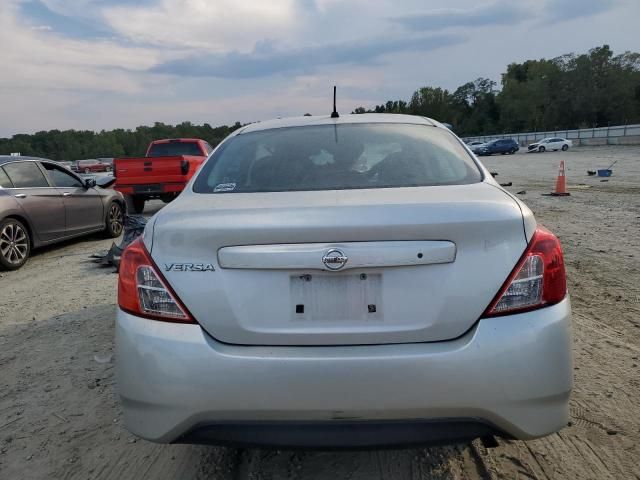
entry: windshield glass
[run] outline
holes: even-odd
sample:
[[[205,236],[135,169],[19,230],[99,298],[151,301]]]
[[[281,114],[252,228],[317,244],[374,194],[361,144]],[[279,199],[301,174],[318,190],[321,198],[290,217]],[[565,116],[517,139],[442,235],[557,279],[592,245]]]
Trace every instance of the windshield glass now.
[[[172,156],[184,155],[197,156],[201,156],[203,155],[200,148],[196,142],[171,142],[167,143],[157,143],[152,145],[148,154],[149,157]]]
[[[198,193],[297,191],[406,187],[476,183],[482,179],[479,169],[467,152],[449,131],[429,126],[405,124],[342,124],[281,128],[237,135],[226,142],[204,166],[194,185],[194,191]]]

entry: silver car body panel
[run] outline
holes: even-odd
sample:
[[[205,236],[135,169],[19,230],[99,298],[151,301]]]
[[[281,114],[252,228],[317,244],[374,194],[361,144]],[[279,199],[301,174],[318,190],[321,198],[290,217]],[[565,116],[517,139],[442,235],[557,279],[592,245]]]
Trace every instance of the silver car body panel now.
[[[158,265],[194,263],[215,264],[216,272],[164,271],[164,275],[179,297],[201,325],[215,338],[226,343],[270,345],[319,345],[392,343],[447,340],[464,334],[481,315],[511,271],[527,245],[520,206],[502,190],[483,182],[469,185],[361,190],[226,194],[222,195],[186,193],[163,209],[155,221],[152,257]],[[300,297],[295,294],[297,276],[322,274],[322,252],[318,251],[315,261],[308,254],[321,243],[327,250],[338,249],[365,260],[365,248],[374,243],[379,259],[360,268],[344,269],[327,274],[336,277],[364,274],[380,276],[382,286],[366,285],[364,289],[375,290],[377,316],[364,315],[336,322],[332,318],[346,316],[357,306],[349,304],[349,297],[358,302],[361,289],[346,279],[336,280],[336,289],[348,285],[355,293],[345,297],[318,282],[317,294],[345,304],[344,311],[332,311],[331,318],[296,315],[295,309]],[[415,263],[393,261],[398,242],[440,242],[456,245],[454,262],[419,265],[418,253],[429,256],[428,251],[414,250]],[[219,268],[218,258],[226,258],[229,246],[236,252],[245,251],[243,268]],[[280,252],[266,256],[246,255],[247,250],[264,249],[266,245],[276,245]],[[304,265],[291,264],[302,249],[307,251]]]
[[[218,250],[218,262],[221,268],[234,269],[278,270],[283,269],[307,269],[331,271],[373,267],[388,267],[450,263],[455,260],[456,249],[454,242],[442,241],[388,241],[386,242],[349,242],[334,244],[327,243],[279,244],[224,247]],[[342,253],[345,259],[344,264],[334,268],[331,263],[324,262],[326,254],[332,250]]]
[[[334,421],[346,418],[362,420],[382,420],[478,417],[520,440],[546,435],[564,427],[569,420],[568,401],[572,385],[570,306],[567,299],[556,306],[521,314],[481,320],[463,336],[453,341],[392,345],[312,347],[234,346],[217,342],[198,326],[151,321],[118,311],[116,333],[116,377],[123,408],[125,426],[136,435],[155,442],[172,442],[196,426],[219,422],[266,421]]]

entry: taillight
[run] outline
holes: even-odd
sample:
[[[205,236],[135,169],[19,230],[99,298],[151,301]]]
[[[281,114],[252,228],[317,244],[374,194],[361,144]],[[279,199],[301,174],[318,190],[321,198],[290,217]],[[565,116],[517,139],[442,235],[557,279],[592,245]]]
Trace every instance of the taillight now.
[[[141,237],[139,237],[122,252],[119,270],[118,295],[118,302],[121,309],[131,314],[157,320],[185,323],[196,323],[186,308],[179,300],[160,273],[145,247]]]
[[[543,227],[538,226],[525,252],[512,272],[494,299],[484,313],[482,317],[488,317],[502,315],[531,310],[555,304],[563,300],[566,295],[566,279],[563,255],[560,243],[557,237]]]

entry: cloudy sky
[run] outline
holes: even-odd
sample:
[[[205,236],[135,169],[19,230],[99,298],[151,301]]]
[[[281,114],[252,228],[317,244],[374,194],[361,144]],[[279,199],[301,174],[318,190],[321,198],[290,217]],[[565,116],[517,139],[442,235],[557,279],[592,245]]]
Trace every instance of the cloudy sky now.
[[[350,111],[357,106],[371,106],[389,99],[408,99],[414,90],[425,85],[453,88],[481,76],[498,80],[508,63],[533,58],[549,58],[570,52],[581,52],[608,42],[616,52],[640,49],[640,0],[451,0],[0,0],[0,137],[57,128],[92,129],[129,128],[158,121],[220,124],[253,121],[281,116],[329,113],[331,85],[339,85],[339,110]]]

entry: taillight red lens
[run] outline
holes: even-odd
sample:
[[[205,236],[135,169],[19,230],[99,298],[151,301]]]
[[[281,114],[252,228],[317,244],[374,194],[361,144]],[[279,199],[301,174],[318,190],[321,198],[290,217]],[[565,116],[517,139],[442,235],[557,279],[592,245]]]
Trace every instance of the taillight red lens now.
[[[140,236],[122,252],[119,270],[118,297],[118,302],[121,309],[134,315],[157,320],[184,323],[196,323],[186,308],[180,301],[158,270],[146,249]]]
[[[483,315],[485,317],[502,315],[526,311],[552,305],[558,303],[566,297],[566,279],[563,255],[560,243],[556,236],[546,229],[540,226],[536,230],[525,252],[512,272],[500,290]]]

